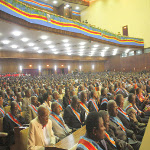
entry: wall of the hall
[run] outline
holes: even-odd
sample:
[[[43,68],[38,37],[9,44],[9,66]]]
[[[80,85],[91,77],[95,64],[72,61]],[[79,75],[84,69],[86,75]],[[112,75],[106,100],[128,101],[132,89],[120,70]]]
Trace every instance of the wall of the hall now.
[[[149,71],[150,69],[150,53],[148,53],[146,54],[138,55],[125,57],[115,56],[111,57],[106,61],[105,62],[104,67],[105,65],[105,70],[116,71],[122,71],[127,72],[134,71],[132,72],[136,71],[137,72],[147,70]]]
[[[89,24],[96,25],[96,26],[109,31],[116,33],[120,32],[122,35],[122,27],[126,25],[128,25],[128,32],[130,37],[135,37],[144,38],[145,48],[150,47],[150,39],[149,41],[150,33],[150,0],[96,0],[95,2],[91,3],[90,7],[82,11],[81,15],[82,21],[87,20]]]
[[[69,64],[70,66],[70,72],[75,70],[76,69],[80,70],[79,69],[80,64],[82,67],[82,71],[87,72],[91,71],[92,72],[100,72],[104,71],[104,62],[102,61],[68,61],[62,60],[64,61],[56,60],[52,60],[34,59],[18,59],[6,58],[2,59],[1,57],[0,62],[0,73],[10,73],[19,72],[19,66],[21,65],[23,69],[38,69],[39,64],[40,65],[42,69],[49,69],[54,68],[55,65],[57,65],[57,68],[67,68]],[[96,66],[95,67],[94,70],[92,70],[92,65]],[[28,66],[31,65],[32,65],[32,67]],[[46,66],[49,65],[48,67]],[[64,66],[61,66],[62,65]]]

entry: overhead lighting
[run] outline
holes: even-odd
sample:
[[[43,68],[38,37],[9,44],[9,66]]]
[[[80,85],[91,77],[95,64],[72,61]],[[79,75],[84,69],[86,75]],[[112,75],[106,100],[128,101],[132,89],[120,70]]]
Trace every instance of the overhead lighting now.
[[[42,53],[42,50],[39,50],[38,53]]]
[[[41,69],[41,66],[40,65],[38,67],[40,73]]]
[[[32,49],[37,50],[39,49],[39,47],[35,47]]]
[[[24,51],[24,49],[20,49],[17,51],[22,52]]]
[[[23,33],[19,31],[15,31],[11,33],[15,36],[19,36]]]
[[[100,46],[98,45],[93,45],[94,48],[95,46],[95,48]]]
[[[71,53],[68,53],[68,55],[71,55]]]
[[[50,45],[49,48],[54,48],[55,46],[54,45]]]
[[[71,6],[68,4],[64,7],[69,8]]]
[[[117,48],[115,49],[114,50],[112,55],[116,55],[118,50]]]
[[[44,35],[40,37],[40,38],[44,40],[48,38],[48,36]]]
[[[56,49],[51,49],[53,52],[58,50]]]
[[[78,44],[83,45],[87,44],[85,43],[87,42],[81,42]]]
[[[47,44],[47,45],[52,43],[52,41],[46,41],[43,43]]]
[[[21,41],[26,42],[30,39],[27,38],[22,38]]]
[[[20,64],[19,69],[22,73],[22,66]]]
[[[96,65],[92,65],[92,70],[94,70],[95,66]]]
[[[11,42],[8,40],[3,40],[2,43],[5,44],[9,44]]]
[[[63,45],[66,47],[69,47],[70,45],[71,44],[67,43]]]
[[[79,67],[79,68],[81,72],[82,67],[81,64]]]
[[[101,56],[104,57],[105,55],[105,53],[103,52],[101,52]]]
[[[130,50],[131,49],[126,49],[125,53],[128,53]]]
[[[18,47],[18,45],[11,45],[11,49],[12,48],[14,49]]]
[[[111,47],[105,47],[106,50],[110,48]]]
[[[76,5],[75,9],[78,10],[81,8],[77,6]]]
[[[65,43],[69,42],[69,40],[67,39],[63,39],[65,40],[61,40]]]
[[[57,66],[55,64],[54,68],[55,72],[57,70]]]
[[[52,2],[55,4],[59,3],[55,0],[55,1]]]
[[[28,43],[28,46],[34,46],[36,44],[32,43]]]
[[[85,46],[81,46],[78,48],[85,48]]]
[[[54,52],[54,54],[58,54],[58,52]]]
[[[68,65],[68,69],[70,72],[70,65]]]

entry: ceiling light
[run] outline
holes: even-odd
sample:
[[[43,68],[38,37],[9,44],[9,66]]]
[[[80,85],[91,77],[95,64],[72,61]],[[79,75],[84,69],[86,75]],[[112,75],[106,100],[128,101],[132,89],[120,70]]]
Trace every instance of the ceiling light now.
[[[68,55],[71,55],[71,53],[68,53]]]
[[[42,50],[39,50],[38,53],[42,53]]]
[[[26,42],[30,39],[27,38],[22,38],[21,41]]]
[[[78,10],[79,10],[80,7],[76,6],[75,9]]]
[[[130,50],[131,49],[126,49],[125,53],[128,53]]]
[[[87,42],[81,42],[78,44],[83,45],[87,44],[85,43]]]
[[[105,53],[103,52],[101,52],[101,56],[104,57],[105,55]]]
[[[58,50],[56,49],[51,49],[53,52]]]
[[[85,46],[80,46],[80,48],[85,48]]]
[[[28,46],[34,46],[36,44],[32,43],[28,43]]]
[[[93,47],[99,47],[99,45],[93,45]]]
[[[106,50],[110,48],[111,47],[105,47]]]
[[[55,0],[55,1],[52,2],[55,4],[59,3]]]
[[[43,40],[48,38],[48,36],[44,35],[40,37],[42,40],[43,38]]]
[[[63,39],[65,40],[61,40],[65,43],[69,42],[69,40],[67,39]]]
[[[71,44],[67,43],[63,45],[66,47],[69,47],[70,45]]]
[[[67,8],[71,6],[69,5],[68,3],[65,7]]]
[[[20,36],[22,32],[19,31],[15,31],[11,33],[15,36]]]
[[[39,47],[35,47],[32,49],[37,50],[39,49]]]
[[[55,46],[54,45],[50,45],[49,48],[54,48]]]
[[[22,52],[24,51],[24,49],[20,49],[17,51]]]
[[[17,45],[12,45],[10,46],[14,49],[18,47]]]
[[[46,43],[47,45],[52,43],[52,41],[45,41],[45,45]]]
[[[3,40],[2,43],[5,44],[9,44],[11,42],[8,40]]]
[[[58,54],[58,52],[54,52],[54,54]]]

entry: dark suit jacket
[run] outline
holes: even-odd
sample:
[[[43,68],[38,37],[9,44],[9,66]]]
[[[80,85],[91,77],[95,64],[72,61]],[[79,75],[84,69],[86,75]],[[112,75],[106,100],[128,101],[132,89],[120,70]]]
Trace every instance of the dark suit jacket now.
[[[64,96],[63,99],[63,105],[65,109],[69,104],[69,99],[68,98]]]
[[[15,123],[6,115],[3,120],[3,131],[7,133],[8,133],[7,139],[6,140],[6,144],[9,146],[15,143],[14,136],[14,130],[13,132],[14,127],[18,127],[19,126]],[[18,120],[21,124],[25,124],[25,119],[24,118],[20,116]]]
[[[65,122],[68,126],[70,128],[81,128],[82,123],[80,123],[83,122],[84,122],[84,118],[85,118],[84,114],[80,113],[80,114],[81,122],[79,120],[77,118],[70,107],[68,105],[64,111],[64,116],[63,117]]]
[[[88,103],[88,108],[90,112],[96,111],[96,110],[92,102],[90,100]]]

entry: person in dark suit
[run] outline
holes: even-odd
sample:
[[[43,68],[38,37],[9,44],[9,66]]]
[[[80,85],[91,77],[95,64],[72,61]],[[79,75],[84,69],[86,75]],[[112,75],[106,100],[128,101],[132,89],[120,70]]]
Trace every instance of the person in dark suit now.
[[[101,91],[100,102],[99,109],[102,110],[107,110],[107,106],[108,100],[107,92],[106,88],[102,88]]]
[[[9,146],[15,143],[14,138],[14,127],[19,127],[26,123],[24,118],[19,114],[18,113],[18,108],[17,103],[18,102],[14,101],[12,102],[11,103],[11,111],[7,113],[3,120],[3,131],[7,133],[8,133],[8,135],[6,141],[6,145]]]
[[[77,150],[109,150],[106,144],[106,141],[104,140],[105,134],[105,129],[102,117],[101,117],[100,113],[96,112],[92,112],[88,114],[86,122],[86,134],[82,137],[81,138],[78,143],[77,148]]]
[[[68,105],[70,105],[71,102],[70,97],[70,93],[69,88],[66,88],[65,90],[65,94],[63,98],[63,105],[65,109]]]
[[[118,107],[115,101],[114,100],[110,100],[108,103],[108,111],[110,118],[110,123],[109,121],[110,126],[109,127],[114,131],[116,138],[118,138],[119,139],[127,142],[136,150],[140,148],[141,142],[137,141],[136,137],[133,131],[126,128],[121,121],[117,116],[118,114]],[[130,137],[130,141],[129,139]]]
[[[5,116],[5,112],[3,106],[3,98],[1,94],[0,96],[0,118],[4,117]]]
[[[63,117],[65,122],[68,126],[68,127],[72,129],[74,128],[76,129],[81,128],[81,127],[84,123],[84,118],[85,118],[84,114],[81,113],[79,106],[79,100],[77,96],[73,96],[72,100],[71,105],[68,105],[64,111],[64,115]]]

